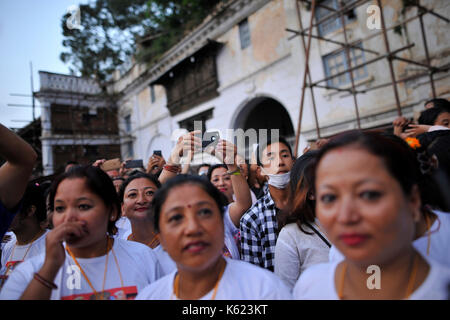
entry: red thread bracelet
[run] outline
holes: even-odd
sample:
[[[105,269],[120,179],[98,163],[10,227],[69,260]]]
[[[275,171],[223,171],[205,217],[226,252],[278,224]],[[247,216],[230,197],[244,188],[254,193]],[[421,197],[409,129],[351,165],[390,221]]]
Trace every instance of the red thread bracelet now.
[[[181,171],[181,166],[179,165],[166,165],[168,164],[164,165],[163,169],[170,172],[175,173],[180,173]]]
[[[57,285],[45,279],[37,273],[35,273],[33,278],[38,281],[43,285],[50,289],[56,289],[58,288]]]

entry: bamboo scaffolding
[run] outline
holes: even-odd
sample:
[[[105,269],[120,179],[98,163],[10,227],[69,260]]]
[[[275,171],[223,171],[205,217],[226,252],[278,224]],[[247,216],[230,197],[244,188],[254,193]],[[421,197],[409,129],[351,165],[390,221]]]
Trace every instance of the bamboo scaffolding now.
[[[296,156],[300,140],[301,126],[304,108],[306,87],[310,89],[316,129],[317,138],[321,138],[314,93],[314,88],[332,90],[349,93],[353,97],[357,126],[361,128],[357,95],[366,93],[370,91],[390,86],[393,88],[397,113],[400,117],[402,113],[397,84],[428,76],[432,97],[436,98],[436,90],[433,75],[437,73],[449,71],[450,64],[439,67],[432,66],[423,19],[427,13],[448,23],[449,19],[419,4],[414,4],[418,9],[418,14],[414,16],[394,24],[386,28],[381,0],[375,0],[380,10],[381,30],[357,41],[362,43],[381,35],[385,48],[385,54],[373,50],[367,49],[348,42],[347,31],[345,25],[345,14],[370,1],[368,0],[356,0],[346,4],[339,0],[337,9],[327,6],[315,0],[296,0],[296,8],[300,30],[286,29],[286,31],[293,33],[289,40],[301,35],[305,58],[303,80],[300,103],[300,109],[295,142],[295,154]],[[338,45],[344,49],[348,65],[347,69],[330,76],[318,80],[312,81],[309,65],[310,59],[311,39],[315,39]],[[425,52],[425,62],[396,56],[401,52],[412,48],[416,44],[412,43],[399,49],[391,50],[387,32],[400,26],[404,26],[417,19],[419,19],[423,48]],[[354,70],[371,64],[384,59],[388,62],[390,81],[382,84],[358,90],[356,88],[365,84],[356,84],[353,75]],[[344,38],[344,42],[327,38],[322,35],[313,35],[313,29],[330,20],[340,18]],[[425,68],[427,71],[397,80],[393,63],[394,61],[400,61]],[[376,57],[365,62],[354,66],[351,65],[350,49],[359,50],[376,55]],[[345,74],[349,74],[351,88],[341,88],[320,84]],[[302,2],[311,4],[309,27],[303,28],[299,3]],[[316,6],[332,12],[317,21],[315,21]],[[308,40],[305,45],[305,36]]]

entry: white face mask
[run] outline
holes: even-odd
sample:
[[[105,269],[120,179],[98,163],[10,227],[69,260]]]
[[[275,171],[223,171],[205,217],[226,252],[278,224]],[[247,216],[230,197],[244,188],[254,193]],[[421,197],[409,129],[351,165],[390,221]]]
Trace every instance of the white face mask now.
[[[285,189],[290,181],[290,172],[286,172],[288,173],[280,174],[267,174],[268,178],[269,176],[268,184],[279,189]]]

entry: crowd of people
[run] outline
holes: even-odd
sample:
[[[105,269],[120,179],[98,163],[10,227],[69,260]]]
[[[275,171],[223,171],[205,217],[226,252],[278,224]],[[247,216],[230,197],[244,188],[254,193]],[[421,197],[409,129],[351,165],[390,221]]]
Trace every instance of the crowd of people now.
[[[344,132],[318,142],[296,159],[289,143],[282,137],[260,141],[249,162],[231,141],[220,140],[208,150],[219,161],[193,166],[189,163],[196,153],[203,151],[201,133],[193,130],[179,138],[166,162],[160,153],[152,155],[145,167],[127,168],[125,162],[118,168],[106,170],[104,158],[87,165],[68,163],[64,172],[48,183],[28,183],[37,155],[29,145],[5,127],[0,125],[0,156],[7,161],[0,169],[0,200],[1,240],[0,299],[108,299],[168,300],[175,299],[261,300],[322,299],[421,299],[444,300],[450,297],[450,103],[443,98],[425,102],[425,110],[415,119],[398,118],[393,123],[393,133],[374,130]]]

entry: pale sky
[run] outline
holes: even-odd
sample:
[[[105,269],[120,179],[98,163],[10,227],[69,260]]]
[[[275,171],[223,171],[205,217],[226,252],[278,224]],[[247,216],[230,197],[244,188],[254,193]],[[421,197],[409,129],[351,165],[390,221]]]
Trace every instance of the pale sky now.
[[[34,92],[39,90],[39,80],[38,71],[44,71],[69,74],[69,68],[59,58],[60,53],[64,50],[62,44],[61,18],[66,13],[69,6],[89,2],[86,0],[0,0],[0,123],[10,128],[16,128],[26,126],[32,119],[32,107],[11,107],[6,104],[20,104],[31,105],[31,97],[21,97],[13,96],[9,94],[31,94],[30,67],[31,60],[33,67]],[[36,116],[40,115],[40,109],[36,107]],[[40,105],[36,99],[36,106]]]

